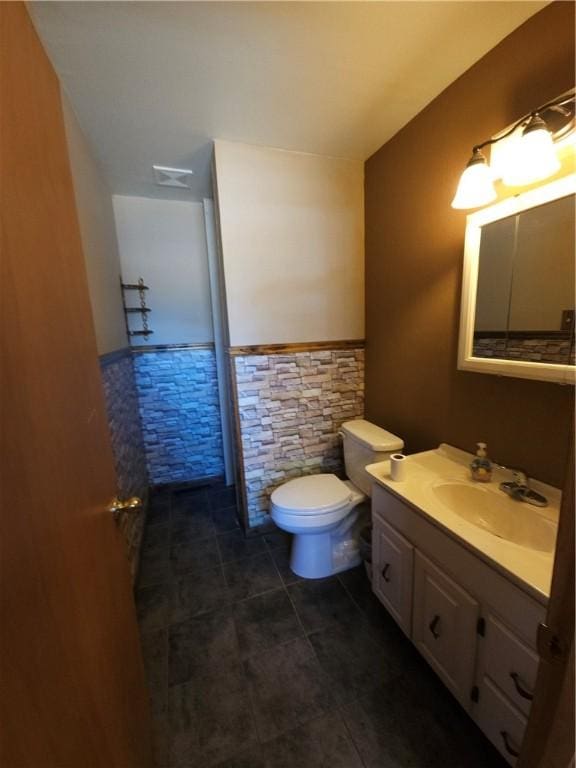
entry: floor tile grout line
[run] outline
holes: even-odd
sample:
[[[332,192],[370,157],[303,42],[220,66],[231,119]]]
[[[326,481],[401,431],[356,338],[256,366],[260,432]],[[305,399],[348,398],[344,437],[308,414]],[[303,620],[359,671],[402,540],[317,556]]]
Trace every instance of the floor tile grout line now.
[[[269,595],[274,592],[278,592],[282,590],[283,586],[282,584],[281,586],[275,587],[271,589],[264,592],[249,596],[250,597],[239,598],[238,600],[234,600],[231,604],[236,605],[236,604],[245,603],[258,597],[261,597],[265,595]]]
[[[357,609],[360,613],[370,632],[371,636],[373,636],[375,642],[380,646],[384,646],[383,641],[379,638],[378,634],[371,625],[369,617],[356,600],[353,595],[341,579],[337,579]],[[372,592],[370,593],[377,599],[374,593]],[[382,606],[382,610],[386,610],[384,606]]]
[[[282,584],[282,588],[283,588],[287,596],[296,617],[302,631],[304,637],[310,646],[306,631],[303,624],[300,616],[296,608],[296,606],[290,594],[288,587],[284,582],[280,573],[280,571],[273,557],[270,555]],[[315,658],[317,658],[315,654]]]
[[[304,632],[305,637],[309,644],[316,660],[320,668],[324,672],[322,665],[315,648],[311,641],[311,636],[315,634],[337,626],[335,623],[329,622],[308,632],[305,629],[295,604],[291,597],[289,587],[285,586],[287,593],[300,624]],[[364,620],[367,618],[359,605],[353,600],[351,595],[345,588],[336,574],[335,577],[355,606]],[[359,691],[345,703],[350,704],[362,697],[366,691]],[[335,699],[336,708],[340,709],[340,703]]]
[[[305,727],[326,717],[335,714],[339,717],[348,734],[350,729],[348,729],[340,711],[337,709],[335,710],[330,710],[330,712],[321,714],[313,717],[309,720],[298,724],[264,741],[260,742],[262,746],[266,746],[279,738],[281,738],[293,733],[299,729]],[[359,754],[354,741],[350,738],[355,751],[357,752],[360,761],[365,768],[365,764],[360,754]],[[293,768],[297,768],[297,766],[293,766]]]
[[[216,543],[216,547],[218,555],[219,560],[219,564],[223,572],[224,564],[222,553],[218,539],[218,534],[213,534],[215,535]]]
[[[242,663],[245,663],[256,657],[261,654],[265,654],[286,646],[299,640],[305,639],[305,636],[297,636],[274,644],[265,648],[261,648],[256,652],[252,654],[244,659],[242,659]]]
[[[246,670],[244,661],[241,655],[238,629],[235,614],[234,616],[233,604],[230,605],[230,613],[235,632],[238,661],[241,669],[246,690],[246,694],[248,699],[252,724],[256,742],[260,746],[261,744],[258,728],[256,713],[253,702],[248,677]]]
[[[369,768],[364,760],[361,752],[359,747],[356,742],[352,733],[349,727],[345,717],[341,710],[340,705],[338,708],[338,713],[350,740],[363,768]],[[356,698],[350,702],[346,702],[349,704],[353,703],[358,700]]]
[[[250,709],[250,713],[252,721],[253,728],[255,736],[256,742],[258,746],[262,746],[262,740],[261,740],[258,728],[258,721],[251,693],[250,686],[244,663],[241,659],[240,661],[244,678],[246,684],[246,688]]]
[[[257,555],[239,559],[222,565],[224,572],[224,578],[227,589],[231,589],[227,578],[226,577],[226,567],[243,560],[252,560],[258,557],[262,557],[266,554],[271,559],[274,566],[276,565],[274,561],[266,551]],[[231,601],[233,602],[238,602],[241,600],[245,600],[260,596],[281,588],[277,586],[256,593],[247,595],[246,597]],[[281,585],[283,584],[280,574],[278,574],[280,579]]]
[[[323,676],[326,675],[316,651],[305,628],[287,585],[283,585],[285,590],[301,628],[306,642],[312,653],[314,659]],[[337,701],[330,690],[330,696],[337,708]]]
[[[250,701],[252,714],[255,724],[256,734],[259,746],[264,746],[275,739],[290,733],[307,724],[327,715],[328,713],[324,713],[304,723],[300,723],[292,728],[282,732],[271,738],[267,739],[262,739],[258,730],[256,714],[253,708],[253,702],[250,693],[248,693]],[[285,646],[298,640],[308,640],[302,623],[286,587],[282,581],[282,587],[277,590],[283,589],[286,593],[298,622],[303,633],[303,637],[297,637],[274,645],[260,651],[260,653],[265,653]],[[253,655],[241,661],[243,667],[250,659],[255,657],[256,654]],[[319,664],[313,649],[312,649],[316,662]],[[354,748],[356,749],[355,743]]]
[[[245,667],[245,663],[249,659],[243,659],[241,654],[240,647],[238,629],[234,614],[233,607],[236,603],[241,601],[236,601],[201,615],[205,616],[209,613],[213,613],[224,608],[230,608],[230,617],[232,620],[236,642],[236,654],[238,663],[245,686],[250,708],[250,712],[256,743],[261,747],[261,742],[257,724],[257,719],[252,698],[250,691],[250,687]],[[182,686],[194,684],[192,680],[189,680],[171,685],[168,685],[169,692]]]
[[[240,598],[231,601],[231,604],[234,604],[270,594],[275,591],[281,589],[281,587],[272,587],[274,588],[267,589],[261,592],[254,593],[242,598]]]

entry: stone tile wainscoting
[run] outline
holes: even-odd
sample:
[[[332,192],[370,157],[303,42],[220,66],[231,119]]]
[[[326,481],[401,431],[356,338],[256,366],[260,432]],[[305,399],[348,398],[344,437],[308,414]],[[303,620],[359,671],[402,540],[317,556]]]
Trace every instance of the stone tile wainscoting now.
[[[291,351],[291,344],[276,351],[271,346],[265,354],[238,354],[244,348],[231,348],[231,369],[237,418],[237,448],[240,478],[243,484],[244,522],[247,529],[269,523],[269,499],[273,490],[288,479],[321,472],[339,473],[343,470],[342,449],[338,432],[343,421],[364,417],[364,351],[362,341],[339,349],[334,341],[334,348],[299,345],[298,351]]]
[[[217,372],[213,345],[178,345],[134,350],[134,364],[144,435],[146,457],[151,485],[178,483],[222,476],[224,472],[222,435],[218,394]]]
[[[119,495],[123,497],[139,496],[146,502],[148,490],[148,476],[132,356],[128,348],[100,356],[100,365],[106,402],[111,441],[115,462]],[[138,558],[144,523],[144,513],[136,514],[131,513],[121,516],[120,525],[127,542],[131,570],[134,578],[138,565]]]
[[[495,358],[528,361],[543,362],[555,364],[575,365],[575,355],[574,336],[569,332],[559,332],[548,334],[543,332],[533,335],[524,333],[512,334],[508,336],[504,333],[489,335],[486,331],[479,334],[475,334],[473,348],[474,356],[484,358]]]

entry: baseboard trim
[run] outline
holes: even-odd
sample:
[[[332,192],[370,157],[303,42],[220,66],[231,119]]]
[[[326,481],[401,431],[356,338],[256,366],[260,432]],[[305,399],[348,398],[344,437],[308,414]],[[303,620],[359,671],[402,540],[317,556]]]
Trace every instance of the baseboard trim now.
[[[212,476],[207,476],[193,480],[153,484],[149,487],[152,492],[156,491],[167,492],[165,491],[176,492],[184,491],[208,485],[214,485],[218,483],[224,483],[224,475],[216,475]]]
[[[130,347],[126,347],[117,350],[99,355],[99,363],[101,368],[106,367],[119,361],[126,357],[130,356],[131,352]]]

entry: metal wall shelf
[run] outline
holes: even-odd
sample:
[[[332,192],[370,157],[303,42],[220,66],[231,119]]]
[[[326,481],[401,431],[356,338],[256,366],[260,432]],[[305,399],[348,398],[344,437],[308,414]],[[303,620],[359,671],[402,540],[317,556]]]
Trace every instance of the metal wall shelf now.
[[[137,284],[131,284],[121,283],[122,295],[127,334],[130,337],[144,337],[146,340],[154,331],[148,328],[148,315],[152,310],[146,304],[145,291],[149,290],[148,286],[144,284],[144,279],[140,277]],[[126,306],[126,291],[138,291],[140,306],[136,307]],[[140,314],[142,319],[142,329],[132,330],[128,319],[130,314]]]
[[[127,284],[121,283],[123,291],[124,290],[131,290],[144,291],[149,290],[149,287],[143,284],[142,285],[138,284]]]

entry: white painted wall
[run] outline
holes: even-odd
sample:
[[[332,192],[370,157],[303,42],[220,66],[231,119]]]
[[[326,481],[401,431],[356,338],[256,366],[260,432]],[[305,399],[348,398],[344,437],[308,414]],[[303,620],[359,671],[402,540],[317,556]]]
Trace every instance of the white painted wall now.
[[[120,264],[111,194],[79,125],[66,95],[62,92],[63,113],[79,223],[87,274],[89,292],[98,350],[100,355],[128,346],[120,287]]]
[[[150,289],[146,294],[147,304],[153,310],[149,315],[149,326],[155,333],[147,339],[150,345],[167,344],[213,342],[213,337],[208,266],[203,203],[196,203],[114,195],[113,199],[123,279],[129,283],[135,283],[141,275]],[[133,337],[133,344],[140,345],[145,343],[142,337]],[[134,315],[133,328],[139,327],[139,316]],[[133,294],[132,303],[137,305],[137,294]]]
[[[215,165],[230,340],[231,346],[364,338],[364,245],[363,162],[294,152],[217,140],[215,144]]]

